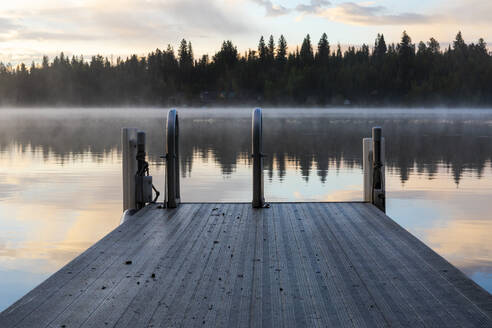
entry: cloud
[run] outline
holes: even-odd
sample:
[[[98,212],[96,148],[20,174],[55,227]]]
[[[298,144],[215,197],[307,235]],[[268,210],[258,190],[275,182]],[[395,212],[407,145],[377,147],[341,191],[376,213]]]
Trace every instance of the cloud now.
[[[39,63],[44,55],[53,56],[63,51],[67,54],[83,55],[87,58],[97,54],[119,56],[123,57],[133,54],[144,55],[156,48],[165,48],[167,44],[177,45],[182,38],[193,41],[195,54],[200,55],[216,49],[224,39],[240,40],[254,34],[258,34],[257,26],[262,23],[250,19],[248,12],[241,11],[243,7],[237,5],[243,0],[144,0],[109,0],[105,1],[89,0],[66,1],[62,0],[22,0],[0,8],[0,62],[16,64],[34,61]]]
[[[14,19],[7,17],[0,17],[0,41],[3,41],[10,37],[12,37],[15,32],[19,27],[20,26],[16,23],[15,23]]]
[[[410,13],[388,14],[387,8],[383,6],[363,5],[352,2],[346,2],[334,7],[325,9],[316,13],[320,16],[335,21],[358,25],[402,25],[423,24],[431,22],[432,17],[430,16],[414,13]]]
[[[331,5],[330,1],[324,0],[311,0],[311,2],[309,5],[303,4],[298,5],[296,8],[297,11],[303,14],[316,14],[320,12],[326,7]]]
[[[368,25],[379,26],[425,25],[434,24],[457,25],[490,25],[490,17],[492,14],[492,2],[480,0],[451,0],[443,7],[440,3],[440,6],[430,10],[426,14],[411,12],[394,13],[387,7],[379,5],[375,5],[374,2],[342,2],[335,5],[326,0],[311,0],[311,5],[301,4],[294,9],[302,15],[297,20],[301,19],[306,15],[313,15],[335,21],[348,24],[368,26]]]
[[[301,21],[305,15],[312,15],[325,18],[334,21],[357,25],[398,25],[421,24],[430,22],[432,17],[426,15],[415,13],[403,13],[391,14],[386,7],[373,5],[371,2],[367,3],[344,2],[334,6],[329,0],[311,0],[309,4],[300,4],[293,8],[286,8],[282,6],[275,5],[269,0],[250,0],[266,8],[266,16],[279,16],[287,14],[291,12],[297,12],[301,15],[296,20]]]
[[[0,17],[0,31],[3,32],[7,31],[12,30],[18,27],[18,26],[11,18],[5,17]]]
[[[251,0],[255,3],[259,5],[264,7],[266,11],[266,15],[269,16],[275,17],[277,16],[281,16],[287,14],[292,10],[280,5],[276,5],[274,4],[269,0]]]
[[[253,2],[265,8],[266,12],[266,16],[270,16],[275,17],[285,15],[295,11],[300,13],[304,15],[305,14],[315,14],[321,11],[321,10],[332,3],[326,0],[311,0],[310,4],[300,4],[293,8],[287,8],[280,5],[274,4],[269,0],[250,0]]]
[[[78,40],[90,40],[101,39],[104,37],[100,36],[88,35],[80,33],[79,34],[73,33],[56,32],[48,31],[39,31],[25,30],[21,30],[15,35],[16,39],[33,40],[45,41],[50,40],[57,40],[64,41],[62,40],[70,41],[75,39]]]
[[[251,28],[244,19],[239,18],[233,6],[227,5],[226,0],[196,1],[192,0],[148,1],[144,4],[135,0],[113,0],[103,6],[98,2],[85,1],[74,5],[69,2],[57,6],[29,9],[21,8],[3,13],[10,17],[0,17],[0,35],[3,40],[9,39],[16,40],[54,40],[65,41],[105,39],[110,40],[134,39],[145,40],[161,40],[167,36],[174,40],[181,37],[189,38],[194,36],[239,34],[249,32]]]
[[[490,24],[490,18],[492,15],[492,1],[474,0],[455,0],[454,3],[447,5],[445,11],[448,16],[453,18],[455,22],[469,23],[478,24]]]
[[[191,27],[195,30],[200,31],[207,31],[225,33],[241,33],[249,31],[249,25],[244,22],[236,16],[237,13],[227,11],[225,7],[218,4],[213,1],[203,1],[182,0],[178,1],[166,1],[155,7],[174,19],[173,20],[176,26],[185,27]]]

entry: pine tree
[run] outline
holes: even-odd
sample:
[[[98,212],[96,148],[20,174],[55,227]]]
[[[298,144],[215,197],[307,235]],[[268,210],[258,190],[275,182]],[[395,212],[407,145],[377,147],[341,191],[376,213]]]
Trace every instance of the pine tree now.
[[[376,58],[383,58],[387,51],[387,46],[383,34],[378,34],[376,39],[373,54]]]
[[[267,59],[269,63],[273,62],[275,54],[275,44],[273,36],[271,35],[269,39],[267,50]]]
[[[417,48],[417,55],[425,55],[427,53],[428,49],[426,45],[423,41],[420,41]]]
[[[435,54],[439,54],[440,52],[440,45],[438,41],[434,38],[430,38],[430,39],[427,44],[428,48],[430,53]]]
[[[330,54],[330,47],[326,33],[323,33],[318,43],[318,47],[316,56],[317,62],[318,62],[322,65],[326,65],[328,62]]]
[[[45,70],[49,68],[49,58],[47,56],[43,56],[42,63],[42,68]]]
[[[463,38],[461,31],[459,31],[454,41],[453,42],[453,50],[458,51],[460,51],[464,53],[466,50],[467,46]]]
[[[483,38],[480,38],[478,41],[478,45],[477,43],[476,47],[481,54],[483,55],[487,55],[487,45]]]
[[[179,65],[182,69],[189,69],[193,64],[193,59],[192,48],[191,43],[189,43],[184,39],[183,39],[180,44],[178,51]]]
[[[229,69],[233,67],[238,61],[238,54],[237,47],[233,45],[232,41],[228,40],[223,42],[222,46],[220,51],[216,53],[214,57],[213,56],[214,63],[223,69]]]
[[[192,65],[193,65],[194,59],[194,55],[192,46],[191,42],[192,41],[188,42],[188,59],[191,64]]]
[[[278,41],[277,47],[276,58],[277,62],[282,63],[282,64],[285,63],[287,54],[287,42],[283,35],[281,35]]]
[[[404,30],[401,41],[398,45],[397,48],[399,56],[406,59],[404,60],[406,60],[414,56],[415,54],[415,45],[413,44],[411,39],[409,35]]]
[[[264,62],[266,60],[267,56],[267,49],[265,43],[264,38],[262,35],[259,41],[258,47],[258,51],[259,57],[261,62]]]
[[[299,56],[300,56],[300,60],[303,65],[311,65],[313,61],[314,58],[312,46],[310,36],[308,33],[307,35],[304,39],[302,44]]]
[[[343,60],[342,59],[342,53],[341,46],[338,42],[337,47],[337,49],[335,55],[336,59],[339,61]]]

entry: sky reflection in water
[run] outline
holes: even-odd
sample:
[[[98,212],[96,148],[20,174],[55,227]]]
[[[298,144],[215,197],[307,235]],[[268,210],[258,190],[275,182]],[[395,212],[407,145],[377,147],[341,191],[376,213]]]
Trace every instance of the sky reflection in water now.
[[[337,201],[362,200],[361,141],[374,125],[381,125],[387,142],[387,214],[488,290],[492,292],[492,241],[489,237],[492,227],[492,111],[460,111],[426,110],[411,112],[396,110],[264,110],[264,147],[267,155],[265,166],[265,195],[269,201]],[[152,174],[159,189],[163,190],[163,167],[159,157],[163,152],[163,129],[166,110],[149,109],[101,110],[26,110],[0,110],[0,232],[0,311],[9,305],[117,226],[121,216],[121,173],[120,130],[122,126],[134,126],[147,131]],[[182,197],[184,201],[251,201],[250,140],[250,110],[225,109],[221,110],[180,110],[182,165]]]

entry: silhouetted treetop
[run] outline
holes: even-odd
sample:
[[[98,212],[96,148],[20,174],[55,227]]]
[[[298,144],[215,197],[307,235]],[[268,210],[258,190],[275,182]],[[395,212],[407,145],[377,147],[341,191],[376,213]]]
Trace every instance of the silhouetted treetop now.
[[[303,40],[300,52],[300,60],[304,65],[308,65],[312,64],[314,57],[311,41],[309,33]]]
[[[330,54],[330,45],[328,41],[327,33],[323,33],[318,43],[318,47],[316,57],[317,61],[322,65],[326,65],[328,63]]]
[[[286,61],[287,51],[287,42],[283,35],[281,35],[278,41],[277,48],[276,56],[276,60],[281,63],[283,63]]]
[[[227,40],[229,41],[224,41],[222,45],[221,50],[215,54],[214,59],[214,63],[220,67],[231,68],[238,62],[238,54],[237,47],[233,45],[232,41]]]
[[[381,58],[386,54],[387,50],[387,46],[383,34],[378,34],[375,42],[374,51],[373,55],[377,58]]]

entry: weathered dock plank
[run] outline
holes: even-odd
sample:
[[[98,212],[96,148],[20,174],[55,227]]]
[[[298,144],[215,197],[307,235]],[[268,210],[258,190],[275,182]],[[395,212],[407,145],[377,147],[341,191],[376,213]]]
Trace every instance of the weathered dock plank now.
[[[492,327],[492,296],[372,205],[364,203],[273,203],[269,209],[253,209],[250,204],[229,203],[225,204],[182,204],[176,209],[159,209],[156,205],[148,206],[0,314],[0,327],[163,327],[176,326],[241,327],[274,326],[297,327]]]

